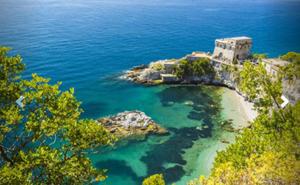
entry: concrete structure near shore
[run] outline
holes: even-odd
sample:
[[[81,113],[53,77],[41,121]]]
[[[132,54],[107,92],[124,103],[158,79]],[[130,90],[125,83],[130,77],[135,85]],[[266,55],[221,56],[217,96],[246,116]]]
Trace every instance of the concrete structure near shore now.
[[[252,45],[252,39],[248,37],[243,36],[241,37],[237,37],[220,39],[216,39],[215,42],[215,46],[212,58],[213,61],[222,63],[230,65],[233,64],[241,63],[241,62],[249,57],[251,53],[250,52]]]
[[[237,37],[220,39],[215,39],[215,47],[212,55],[208,52],[194,52],[178,59],[162,60],[150,63],[148,67],[136,68],[129,72],[125,78],[141,83],[153,84],[166,83],[205,83],[209,83],[226,86],[234,89],[238,88],[235,76],[228,67],[235,67],[230,69],[237,71],[243,68],[244,61],[249,59],[256,66],[259,60],[252,57],[251,56],[252,39],[246,36]],[[210,60],[211,64],[215,71],[215,75],[206,75],[198,76],[192,74],[185,79],[181,79],[175,75],[176,68],[183,59],[191,63],[204,58],[208,58]],[[288,104],[295,104],[300,98],[300,80],[296,79],[292,85],[287,79],[283,79],[282,82],[283,89],[282,96],[283,104],[280,105],[284,108]],[[271,58],[269,59],[261,59],[268,74],[272,75],[274,79],[282,67],[290,63],[279,58]],[[219,78],[215,78],[216,75]]]
[[[281,67],[288,65],[289,63],[288,61],[282,60],[279,58],[265,58],[267,59],[262,59],[262,63],[263,63],[267,72],[273,76],[276,76],[278,73]]]

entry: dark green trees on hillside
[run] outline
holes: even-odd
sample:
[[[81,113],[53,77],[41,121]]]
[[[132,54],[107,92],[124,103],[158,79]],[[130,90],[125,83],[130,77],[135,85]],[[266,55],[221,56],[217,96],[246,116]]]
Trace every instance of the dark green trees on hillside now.
[[[20,75],[24,69],[24,65],[20,56],[7,56],[8,48],[4,47],[0,47],[0,184],[79,184],[88,183],[105,179],[105,171],[94,168],[86,155],[89,150],[102,146],[111,145],[114,139],[105,129],[93,120],[84,119],[80,119],[80,115],[82,111],[79,103],[74,96],[74,90],[60,91],[60,83],[50,85],[48,80],[33,73],[31,80],[23,80]],[[19,104],[15,102],[21,97]]]
[[[300,101],[294,106],[289,106],[283,112],[274,111],[271,115],[265,114],[260,114],[251,125],[251,128],[246,128],[241,135],[237,137],[235,143],[230,145],[226,150],[218,153],[214,163],[214,167],[210,176],[206,179],[202,177],[200,179],[190,183],[194,185],[203,184],[203,185],[224,184],[226,185],[239,184],[299,184],[300,166],[299,156],[300,154],[299,144],[300,140]],[[281,116],[282,112],[287,119],[283,120]]]
[[[285,68],[285,73],[288,79],[291,80],[295,78],[300,78],[300,53],[293,52],[289,52],[286,54],[281,56],[280,58],[282,59],[290,62],[290,65]]]
[[[267,73],[262,64],[256,65],[246,62],[240,74],[241,78],[240,88],[250,99],[255,101],[256,107],[260,114],[251,124],[251,128],[246,128],[236,139],[235,143],[229,145],[227,149],[218,153],[211,174],[208,178],[201,177],[201,178],[191,182],[192,185],[196,185],[200,184],[205,185],[224,184],[228,185],[237,184],[300,184],[300,166],[300,150],[299,146],[300,140],[300,104],[299,100],[294,106],[290,105],[282,109],[279,105],[279,100],[282,93],[282,79],[286,79],[288,75],[293,76],[292,80],[296,79],[298,71],[293,70],[299,66],[299,54],[293,53],[289,53],[281,58],[291,62],[288,66],[284,67],[277,77],[272,76]]]
[[[193,61],[181,60],[177,67],[175,69],[175,75],[180,78],[182,78],[192,76],[201,76],[211,74],[215,71],[210,63],[210,60],[207,58],[202,58],[195,61]]]

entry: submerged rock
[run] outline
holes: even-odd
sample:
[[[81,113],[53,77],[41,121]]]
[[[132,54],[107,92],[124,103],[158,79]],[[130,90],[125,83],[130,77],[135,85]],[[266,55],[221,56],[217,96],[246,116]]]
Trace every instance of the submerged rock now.
[[[229,132],[238,132],[239,130],[234,128],[232,124],[233,124],[233,120],[231,119],[227,119],[229,120],[222,121],[221,124],[221,128]]]
[[[229,141],[225,139],[221,139],[221,142],[226,144],[230,144],[230,142]]]
[[[98,120],[99,123],[101,124],[118,138],[140,139],[144,139],[147,135],[152,134],[154,134],[163,135],[168,133],[168,131],[157,124],[148,116],[143,112],[139,111],[125,111],[109,117],[105,117]]]
[[[194,104],[194,102],[192,101],[186,101],[185,100],[184,105],[193,106]]]

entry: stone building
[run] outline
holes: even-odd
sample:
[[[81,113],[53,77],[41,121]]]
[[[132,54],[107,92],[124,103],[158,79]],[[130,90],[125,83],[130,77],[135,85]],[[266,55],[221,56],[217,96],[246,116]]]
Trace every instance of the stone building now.
[[[295,105],[296,103],[300,98],[300,79],[295,78],[293,81],[291,81],[287,79],[283,79],[282,83],[282,87],[283,93],[282,97],[281,97],[284,102],[282,105],[282,109],[288,103]],[[266,70],[268,74],[273,75],[271,76],[276,76],[280,70],[280,68],[281,68],[289,64],[290,64],[290,62],[283,60],[279,58],[265,58],[267,59],[262,59],[262,63],[263,63]]]
[[[267,72],[273,76],[276,76],[281,67],[282,67],[289,64],[289,62],[282,60],[278,58],[265,58],[267,59],[262,59],[262,63],[263,63],[265,68]]]
[[[237,37],[220,39],[216,39],[215,44],[215,48],[212,56],[212,60],[214,61],[223,63],[228,64],[234,64],[235,62],[239,62],[245,60],[250,55],[250,51],[252,46],[252,39],[248,37],[243,36],[241,37]]]

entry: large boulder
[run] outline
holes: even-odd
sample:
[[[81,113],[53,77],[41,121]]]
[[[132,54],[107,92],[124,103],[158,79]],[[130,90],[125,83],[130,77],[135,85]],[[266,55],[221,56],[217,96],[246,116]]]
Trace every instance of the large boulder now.
[[[162,71],[158,71],[154,69],[150,68],[146,68],[148,69],[143,70],[138,77],[139,80],[142,81],[151,81],[158,80],[162,77],[159,76],[164,72]]]
[[[161,127],[157,124],[148,116],[143,112],[139,111],[126,111],[117,114],[113,116],[105,117],[98,120],[99,123],[112,133],[118,138],[130,138],[128,139],[137,138],[145,138],[147,135],[152,134],[160,134],[158,135],[167,134],[167,130]]]

